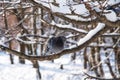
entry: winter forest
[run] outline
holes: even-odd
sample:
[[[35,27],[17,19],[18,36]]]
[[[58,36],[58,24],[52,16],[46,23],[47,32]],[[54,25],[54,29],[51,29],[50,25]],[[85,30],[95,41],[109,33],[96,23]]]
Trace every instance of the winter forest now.
[[[120,80],[120,0],[0,0],[0,80]]]

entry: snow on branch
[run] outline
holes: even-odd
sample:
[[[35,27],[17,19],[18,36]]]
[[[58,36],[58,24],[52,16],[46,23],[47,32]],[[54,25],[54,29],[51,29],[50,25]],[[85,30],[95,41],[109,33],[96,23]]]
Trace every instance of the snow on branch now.
[[[97,77],[90,75],[86,73],[85,74],[87,77],[84,79],[86,80],[90,78],[91,79],[104,80],[120,80],[120,78],[109,78]]]
[[[44,20],[42,20],[40,21],[48,25],[53,26],[60,29],[65,30],[72,31],[84,34],[87,34],[88,32],[86,30],[80,29],[73,27],[70,25],[66,25],[58,24],[53,21],[51,22],[53,23],[49,23]]]
[[[44,35],[37,35],[33,34],[35,35],[29,34],[25,34],[23,35],[18,35],[15,39],[25,44],[36,44],[36,43],[40,44],[44,44],[44,41],[39,41],[35,39],[31,39],[32,37],[36,38],[34,37],[39,38],[48,39],[48,37]],[[25,40],[21,39],[23,38],[26,37],[28,39],[27,37],[31,37],[30,38],[29,40]]]
[[[120,37],[120,33],[106,33],[100,36],[104,37]]]
[[[58,1],[58,2],[60,1],[60,3],[57,4],[61,5],[58,7],[54,6],[53,7],[51,2],[49,3],[50,2],[45,3],[44,1],[32,0],[28,0],[31,2],[35,5],[36,5],[41,8],[49,12],[53,15],[63,19],[69,22],[71,22],[79,25],[83,24],[81,25],[87,25],[96,23],[100,22],[106,24],[107,26],[114,27],[119,27],[120,23],[118,18],[114,12],[112,10],[112,13],[104,14],[104,11],[100,10],[102,11],[98,12],[93,8],[95,7],[89,6],[91,9],[91,11],[88,10],[84,3],[77,5],[73,6],[75,7],[71,6],[74,8],[72,9],[78,12],[75,12],[75,13],[83,15],[84,14],[86,16],[92,16],[89,18],[91,18],[89,21],[87,17],[87,20],[79,20],[79,17],[81,16],[76,15],[76,18],[74,18],[75,16],[72,18],[67,17],[66,14],[74,14],[70,11],[69,6],[66,6],[65,2],[66,4],[65,0],[59,0]],[[115,17],[116,16],[114,19],[115,20],[113,20],[109,18],[108,17],[112,15],[113,13]],[[51,7],[52,5],[52,9]],[[56,9],[53,9],[54,8]]]
[[[14,3],[10,4],[12,3],[10,2],[7,3],[11,5],[8,5],[4,8],[5,7],[0,7],[0,10],[5,10],[5,8],[8,12],[8,10],[21,9],[22,8],[23,9],[27,9],[33,7],[34,7],[36,6],[29,3],[21,4],[21,6],[20,8],[18,4],[17,6],[16,3]],[[17,4],[21,3],[19,2],[17,3]]]
[[[82,40],[86,40],[81,42],[80,43],[81,39],[78,44],[80,45],[76,46],[73,46],[75,47],[65,49],[59,53],[50,55],[42,56],[31,56],[33,55],[30,56],[25,54],[21,54],[20,52],[13,50],[10,49],[10,48],[3,46],[5,45],[0,45],[0,47],[1,49],[6,51],[10,53],[10,54],[14,54],[14,55],[30,60],[38,60],[42,61],[47,60],[51,60],[56,59],[62,56],[63,55],[72,53],[78,51],[83,48],[87,46],[93,41],[100,35],[101,35],[106,31],[108,30],[108,27],[105,27],[105,25],[101,23],[99,23],[97,27],[89,32]],[[87,38],[88,37],[90,38]]]
[[[18,40],[18,41],[23,43],[26,44],[37,44],[35,43],[39,44],[43,44],[42,41],[32,40],[27,41],[20,39],[22,38],[17,37],[16,40]]]
[[[11,0],[13,1],[9,0],[11,1],[7,0],[4,0],[0,1],[0,3],[20,3],[20,0]]]
[[[79,33],[83,33],[86,34],[89,33],[85,30],[76,28],[71,26],[72,25],[68,25],[56,24],[53,20],[51,24],[59,28],[64,29],[69,29]]]
[[[109,54],[106,58],[102,60],[96,65],[89,69],[92,70],[98,67],[108,59],[110,58],[110,55],[111,57],[114,52],[114,50],[111,50],[109,53]],[[120,38],[119,38],[116,43],[112,46],[113,49],[119,44]]]
[[[120,21],[118,19],[115,23],[114,21],[112,22],[107,19],[106,18],[105,16],[101,16],[97,14],[98,17],[101,22],[106,24],[107,26],[112,27],[120,27]]]
[[[41,38],[48,39],[48,36],[44,35],[40,35],[32,34],[25,34],[23,35],[17,36],[21,38],[24,37],[32,37]]]
[[[101,23],[99,23],[97,27],[89,32],[85,37],[79,40],[78,45],[80,45],[86,42],[87,41],[99,31],[105,27],[105,24]]]
[[[50,8],[49,5],[50,7],[49,2],[45,4],[45,2],[36,0],[30,0],[30,2],[34,4],[35,5],[36,5],[41,8],[51,13],[55,16],[59,17],[69,22],[73,22],[73,23],[77,24],[81,25],[80,24],[84,25],[88,25],[95,22],[98,22],[97,18],[94,17],[91,21],[91,19],[88,20],[89,13],[88,15],[87,11],[88,11],[84,6],[84,4],[78,5],[73,8],[76,9],[77,7],[78,10],[75,11],[81,11],[79,12],[75,12],[78,14],[80,14],[75,16],[73,13],[74,16],[75,17],[77,17],[77,20],[76,18],[74,19],[72,18],[73,16],[71,17],[67,17],[72,15],[67,15],[72,13],[71,12],[68,6],[66,6],[65,1],[66,0],[60,0],[61,2],[61,7],[57,7],[57,9],[56,10],[52,9],[51,10],[51,6]],[[84,15],[83,17],[80,18],[80,16],[81,16]],[[83,9],[80,10],[81,7]],[[86,20],[85,18],[86,16]],[[83,18],[84,17],[84,20]]]
[[[112,22],[115,22],[119,19],[114,11],[110,10],[108,11],[111,13],[104,14],[107,19],[108,20]]]

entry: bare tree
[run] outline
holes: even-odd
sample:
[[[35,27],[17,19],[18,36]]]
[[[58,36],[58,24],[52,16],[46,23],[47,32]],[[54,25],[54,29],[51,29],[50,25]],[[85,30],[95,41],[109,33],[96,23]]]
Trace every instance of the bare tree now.
[[[16,3],[0,3],[2,5],[1,7],[1,11],[0,18],[2,19],[0,25],[0,31],[4,31],[4,33],[0,34],[0,38],[5,38],[4,42],[3,40],[4,45],[5,43],[9,43],[11,45],[7,46],[0,44],[0,48],[5,51],[10,53],[11,64],[12,63],[13,65],[13,59],[12,55],[15,55],[19,57],[20,61],[20,63],[25,63],[25,59],[29,60],[33,63],[33,67],[35,67],[36,68],[39,75],[39,79],[41,76],[39,69],[39,62],[37,61],[52,60],[57,59],[63,55],[68,54],[72,54],[71,58],[74,60],[76,59],[78,52],[80,55],[80,51],[83,51],[84,63],[84,68],[90,68],[90,70],[94,70],[96,77],[90,75],[86,73],[85,74],[90,78],[100,79],[104,79],[104,74],[105,76],[104,70],[102,66],[106,60],[107,67],[109,68],[111,74],[114,79],[118,79],[118,78],[112,69],[112,67],[110,61],[110,57],[111,53],[107,52],[104,53],[106,58],[104,62],[101,58],[101,49],[104,49],[104,51],[107,51],[107,49],[113,50],[113,52],[115,56],[116,64],[116,68],[119,73],[120,73],[120,61],[119,57],[120,39],[120,30],[119,11],[117,11],[119,8],[119,2],[110,6],[108,5],[108,1],[106,0],[100,1],[96,1],[99,4],[94,4],[94,0],[89,1],[85,2],[84,0],[73,0],[74,4],[71,2],[72,0],[66,0],[66,2],[63,7],[67,7],[68,11],[69,12],[63,12],[58,10],[54,11],[54,8],[58,9],[62,9],[61,8],[59,1],[55,0],[52,2],[47,1],[31,0],[23,0],[23,1]],[[58,53],[45,55],[45,53],[44,53],[46,49],[48,40],[53,36],[61,36],[61,35],[66,37],[68,41],[67,46],[65,49]],[[84,5],[84,8],[87,12],[80,14],[78,10],[81,8],[79,5]],[[113,14],[115,18],[111,19],[110,20],[109,15]],[[62,67],[65,65],[61,64],[61,69],[65,69]],[[113,42],[105,41],[106,40],[113,40]],[[77,5],[79,8],[73,7]],[[17,48],[17,50],[13,48],[12,47],[12,46],[16,48]],[[2,43],[2,39],[0,40]],[[109,39],[105,39],[108,38],[109,36]],[[13,42],[16,41],[16,43]],[[4,14],[4,19],[3,17]]]

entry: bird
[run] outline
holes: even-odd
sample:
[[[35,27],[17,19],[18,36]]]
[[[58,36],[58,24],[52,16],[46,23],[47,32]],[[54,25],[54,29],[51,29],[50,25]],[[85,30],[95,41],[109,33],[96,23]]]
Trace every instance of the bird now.
[[[66,37],[62,36],[57,36],[59,37],[51,37],[48,41],[47,45],[46,54],[53,54],[61,52],[64,48],[66,40]]]

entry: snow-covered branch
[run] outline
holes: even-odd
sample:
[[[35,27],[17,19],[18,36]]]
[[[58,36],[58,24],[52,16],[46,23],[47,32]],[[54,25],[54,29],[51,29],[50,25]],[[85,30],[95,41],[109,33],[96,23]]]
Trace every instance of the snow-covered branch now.
[[[10,53],[18,56],[29,60],[41,60],[39,61],[47,60],[51,60],[56,59],[62,56],[63,55],[72,53],[78,51],[83,48],[87,46],[88,45],[93,41],[100,35],[102,35],[106,30],[107,32],[107,29],[109,28],[105,27],[106,26],[101,23],[99,23],[97,27],[94,29],[90,31],[92,32],[89,33],[82,39],[80,39],[78,46],[72,46],[71,48],[65,49],[61,52],[56,54],[43,56],[31,56],[24,54],[20,54],[20,52],[12,50],[11,49],[6,47],[2,45],[0,45],[0,49],[1,48],[6,51],[10,52]],[[89,35],[92,33],[95,33],[93,35]],[[82,40],[82,42],[80,41]]]
[[[120,78],[109,78],[97,77],[90,75],[86,73],[84,74],[87,76],[86,79],[90,79],[88,78],[92,79],[103,80],[120,80]]]
[[[43,44],[43,42],[42,41],[32,40],[27,41],[20,39],[22,38],[17,37],[16,40],[25,44]]]
[[[42,20],[40,21],[47,25],[52,26],[53,26],[59,29],[73,32],[73,31],[79,33],[83,34],[87,34],[87,31],[82,29],[77,29],[79,28],[72,27],[72,25],[66,25],[58,24],[53,21],[52,23],[49,23],[44,20]]]
[[[86,77],[92,79],[106,80],[110,76],[109,78],[119,80],[120,68],[120,56],[119,52],[120,44],[120,4],[120,0],[96,0],[98,1],[92,0],[25,0],[21,1],[19,0],[19,3],[1,3],[0,27],[0,52],[3,53],[3,51],[9,53],[10,57],[11,65],[19,58],[19,62],[24,64],[26,61],[26,59],[33,63],[33,67],[37,69],[38,74],[41,79],[45,79],[43,78],[44,70],[42,75],[40,75],[39,69],[39,62],[43,68],[46,66],[45,70],[51,67],[48,63],[52,64],[52,69],[53,68],[58,67],[63,70],[62,73],[69,69],[69,73],[65,73],[65,75],[70,73],[70,76],[67,76],[66,80],[69,79],[75,80],[78,79],[82,79]],[[51,77],[51,79],[59,79],[58,78]],[[13,57],[18,57],[14,61]],[[46,63],[43,67],[41,63]],[[51,60],[55,62],[53,63],[50,63]],[[92,72],[92,74],[89,75],[89,72]],[[48,80],[48,76],[45,78]],[[3,58],[4,58],[4,56],[0,56]],[[56,69],[54,74],[56,74]],[[62,74],[57,74],[56,76]],[[56,66],[53,67],[53,64]],[[74,70],[71,68],[74,67]],[[3,1],[9,1],[5,0]],[[50,72],[51,74],[51,69]],[[85,76],[84,74],[85,71]]]
[[[71,11],[69,10],[69,7],[66,6],[65,8],[64,5],[65,3],[63,2],[61,3],[62,6],[61,7],[63,7],[62,9],[58,7],[58,9],[56,9],[57,11],[55,11],[49,7],[48,3],[44,5],[44,3],[43,4],[36,0],[30,0],[30,2],[32,2],[34,5],[38,5],[41,8],[51,13],[55,16],[62,18],[62,19],[66,20],[66,21],[75,23],[75,24],[79,24],[79,25],[88,25],[95,22],[98,22],[98,20],[96,18],[95,19],[93,18],[92,20],[91,19],[89,21],[88,18],[83,20],[83,18],[82,18],[82,21],[81,19],[80,16],[77,15],[76,16],[73,16],[69,18],[69,15],[67,15],[68,12],[70,15]],[[82,11],[78,13],[81,14],[81,17],[83,14],[85,14],[85,16],[89,16],[88,14],[85,14],[87,10],[86,10],[86,8],[83,9],[83,11],[79,10],[78,11]],[[78,8],[77,9],[79,9],[80,7],[83,8],[84,7],[84,5],[77,6]],[[77,17],[75,19],[72,19],[72,17]],[[75,7],[75,9],[77,8]],[[65,10],[64,12],[63,10]],[[66,8],[67,7],[67,9]],[[61,9],[59,10],[59,9]],[[66,11],[66,10],[68,10]],[[63,4],[64,3],[64,4]],[[77,10],[76,10],[77,11]],[[80,19],[80,20],[79,20]]]
[[[19,37],[19,35],[15,38],[16,40],[25,44],[38,44],[36,43],[41,44],[45,43],[43,42],[45,41],[39,41],[35,39],[32,39],[33,37],[36,38],[34,37],[39,38],[48,39],[48,37],[43,35],[37,35],[27,34],[23,34],[25,35],[20,35]],[[25,38],[24,37],[28,38],[26,37],[30,38],[29,37],[31,38],[28,40],[24,40],[21,38]]]
[[[81,18],[77,15],[78,16],[67,17],[65,14],[69,13],[70,15],[71,11],[70,11],[68,6],[63,6],[64,5],[61,1],[61,7],[57,7],[57,10],[55,6],[53,6],[52,10],[49,5],[47,4],[49,3],[46,4],[40,1],[36,0],[30,0],[30,3],[31,1],[34,5],[38,5],[41,9],[42,8],[47,11],[51,13],[55,16],[57,16],[69,22],[70,22],[81,25],[81,24],[84,25],[89,25],[89,24],[101,22],[107,25],[107,26],[114,27],[119,27],[120,23],[118,17],[117,19],[117,15],[114,20],[108,19],[108,16],[114,14],[115,15],[114,11],[113,13],[110,13],[106,14],[106,18],[104,15],[101,15],[101,12],[96,12],[93,7],[93,11],[91,12],[95,13],[92,15],[94,15],[93,19],[92,16],[90,20],[87,19],[85,20],[78,19]],[[84,15],[83,14],[87,15],[91,15],[87,12],[89,11],[86,9],[84,4],[79,4],[81,5],[76,7],[75,5],[74,9],[76,9],[77,13]],[[79,10],[77,10],[78,9],[81,8],[82,5],[82,8],[84,7],[83,11]],[[61,8],[62,7],[62,10]],[[53,9],[54,8],[56,9]],[[66,11],[63,11],[64,10]]]

